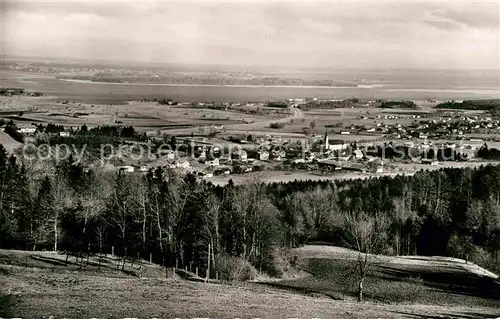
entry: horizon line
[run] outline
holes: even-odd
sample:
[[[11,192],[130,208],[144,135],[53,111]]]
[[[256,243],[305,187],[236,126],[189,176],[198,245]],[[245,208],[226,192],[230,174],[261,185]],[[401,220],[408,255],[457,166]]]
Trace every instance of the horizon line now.
[[[240,68],[247,68],[247,72],[253,69],[271,68],[289,70],[309,70],[314,69],[337,70],[420,70],[445,71],[483,71],[500,72],[500,68],[436,68],[406,67],[358,67],[354,66],[344,67],[334,66],[294,65],[240,64],[220,64],[197,62],[166,62],[142,61],[122,60],[99,58],[86,58],[68,57],[46,56],[20,55],[5,54],[0,53],[0,61],[28,59],[38,62],[48,62],[77,63],[86,63],[107,64],[111,66],[132,67],[158,67],[165,66],[204,67],[229,68],[233,67]],[[41,61],[43,60],[53,60],[51,61]]]

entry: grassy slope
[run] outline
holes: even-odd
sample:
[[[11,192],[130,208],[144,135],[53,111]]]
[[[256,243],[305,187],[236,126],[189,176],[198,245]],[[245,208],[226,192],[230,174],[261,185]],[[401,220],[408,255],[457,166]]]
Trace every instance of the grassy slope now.
[[[18,148],[18,147],[22,144],[16,141],[6,133],[4,132],[0,132],[0,144],[2,144],[6,149],[9,153],[12,153],[14,149]]]
[[[441,257],[405,257],[371,256],[372,264],[369,269],[369,274],[365,282],[365,296],[368,300],[390,303],[414,303],[435,305],[458,306],[462,305],[471,306],[500,307],[500,283],[497,276],[471,263],[465,264],[464,260]],[[336,247],[320,246],[307,246],[298,250],[299,260],[299,265],[313,275],[303,278],[276,282],[268,284],[274,287],[299,291],[308,294],[329,296],[334,299],[347,300],[353,300],[356,293],[358,272],[356,266],[357,253],[350,250]]]
[[[125,272],[114,268],[115,262],[110,258],[106,258],[108,266],[89,266],[80,270],[73,257],[70,257],[68,265],[64,265],[64,257],[53,253],[41,253],[0,251],[0,287],[10,291],[18,302],[17,307],[17,315],[26,318],[55,316],[55,318],[88,318],[92,317],[109,318],[137,317],[144,318],[206,317],[215,318],[294,318],[440,318],[434,316],[445,316],[461,318],[478,318],[493,317],[500,312],[496,307],[446,306],[411,304],[392,304],[373,302],[358,303],[350,300],[333,300],[324,296],[312,297],[260,285],[230,286],[190,282],[171,276],[165,280],[164,271],[153,265],[143,264],[141,270],[127,262]]]

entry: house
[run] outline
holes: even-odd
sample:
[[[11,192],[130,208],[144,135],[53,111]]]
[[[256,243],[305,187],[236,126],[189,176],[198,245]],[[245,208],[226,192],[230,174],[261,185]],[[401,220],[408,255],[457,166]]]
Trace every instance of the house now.
[[[142,172],[147,172],[148,170],[149,169],[145,166],[141,166],[139,170]]]
[[[175,152],[171,150],[166,150],[160,149],[159,151],[159,155],[162,156],[166,157],[167,160],[174,160],[175,158]]]
[[[286,158],[286,152],[282,150],[281,151],[275,150],[272,151],[273,159],[279,161],[280,161]]]
[[[232,164],[232,160],[229,156],[225,155],[223,156],[219,159],[219,163],[222,164]]]
[[[123,165],[125,166],[121,166],[120,165],[119,170],[127,173],[133,173],[135,171],[135,167],[134,167],[130,165]]]
[[[353,155],[354,158],[357,159],[361,159],[365,156],[364,155],[361,150],[354,150]]]
[[[220,153],[220,148],[217,146],[213,146],[211,149],[212,154],[217,155],[221,154]]]
[[[328,160],[321,160],[323,161],[318,161],[318,166],[320,169],[331,170],[341,170],[342,168],[342,167],[339,162]]]
[[[206,164],[213,167],[214,166],[219,166],[220,164],[219,159],[217,158],[214,159],[210,161],[207,161]]]
[[[347,148],[347,144],[330,144],[327,149],[331,150],[332,151],[336,151],[343,150]]]
[[[199,159],[204,159],[202,160],[206,159],[206,152],[207,151],[203,150],[199,153]]]
[[[20,134],[21,133],[28,134],[32,134],[36,132],[37,128],[33,128],[29,127],[30,128],[23,128],[19,129]]]
[[[181,161],[183,162],[179,162],[175,163],[175,167],[178,168],[182,168],[186,169],[190,167],[190,163],[187,161]]]
[[[265,151],[259,151],[257,154],[259,160],[261,161],[265,161],[269,160],[269,152]]]
[[[423,158],[425,159],[421,159],[420,163],[422,164],[431,165],[437,165],[440,163],[436,160],[431,159],[427,159]]]
[[[59,132],[59,136],[62,137],[68,137],[70,136],[70,132],[68,132],[62,131],[64,132]]]
[[[247,152],[245,150],[241,150],[241,149],[232,154],[232,156],[233,158],[238,160],[238,159],[242,161],[242,162],[246,162],[248,158],[247,156]]]
[[[340,134],[343,135],[350,135],[351,134],[350,131],[341,131]]]

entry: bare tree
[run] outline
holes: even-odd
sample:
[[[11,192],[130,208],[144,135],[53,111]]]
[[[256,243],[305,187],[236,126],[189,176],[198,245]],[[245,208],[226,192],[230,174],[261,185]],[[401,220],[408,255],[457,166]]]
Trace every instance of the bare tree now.
[[[215,194],[211,194],[204,200],[204,206],[206,211],[204,217],[205,215],[205,231],[209,238],[210,243],[212,248],[212,256],[211,256],[214,266],[215,264],[215,255],[220,253],[220,234],[219,229],[220,219],[222,207],[222,202]]]
[[[368,268],[374,257],[369,255],[380,253],[384,246],[387,235],[386,232],[389,226],[389,221],[387,217],[379,213],[369,214],[362,211],[354,211],[345,215],[345,228],[346,238],[349,244],[355,248],[358,252],[357,265],[359,271],[358,290],[358,300],[363,301],[363,284],[366,277]]]
[[[142,248],[145,249],[146,245],[146,226],[149,215],[148,213],[149,199],[148,193],[149,191],[147,186],[144,180],[139,176],[131,179],[133,186],[134,192],[133,192],[136,202],[138,206],[141,211],[142,219],[141,217],[142,229],[142,234],[141,238],[142,244]]]
[[[87,187],[82,196],[81,201],[82,206],[83,210],[83,216],[84,221],[83,225],[82,234],[85,235],[87,230],[88,221],[94,219],[104,212],[106,208],[106,203],[108,194],[110,194],[112,190],[109,182],[101,172],[96,172],[96,174],[92,180],[87,184]]]
[[[53,210],[52,208],[53,215],[51,220],[53,224],[54,239],[53,248],[54,252],[58,250],[59,234],[59,226],[60,220],[64,211],[72,207],[76,201],[74,199],[74,195],[71,189],[67,184],[66,180],[60,175],[56,175],[52,184],[52,194],[54,202],[53,203]]]
[[[404,229],[407,224],[412,223],[418,218],[417,212],[411,208],[411,198],[409,195],[408,189],[405,187],[402,196],[393,200],[393,205],[394,207],[392,219],[393,218],[396,229],[394,238],[396,247],[396,255],[400,255],[402,251],[402,243],[404,235]],[[406,237],[407,250],[407,254],[410,255],[410,242],[411,230],[407,229]]]

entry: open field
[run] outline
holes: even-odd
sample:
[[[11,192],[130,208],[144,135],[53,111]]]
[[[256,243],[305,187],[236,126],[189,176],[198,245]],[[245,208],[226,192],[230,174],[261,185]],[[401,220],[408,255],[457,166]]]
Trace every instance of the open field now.
[[[21,127],[28,126],[32,123],[50,123],[72,127],[76,127],[85,124],[90,127],[113,124],[113,120],[122,121],[121,125],[127,126],[132,125],[140,131],[151,131],[155,134],[157,130],[170,131],[175,134],[179,134],[183,132],[187,135],[191,133],[200,134],[198,127],[209,127],[215,125],[234,125],[238,127],[247,123],[273,121],[273,116],[267,116],[256,114],[248,114],[229,111],[211,110],[213,109],[160,105],[155,103],[139,102],[133,101],[123,105],[88,104],[72,102],[65,104],[55,101],[50,97],[36,97],[15,96],[13,97],[0,97],[0,117],[7,120],[12,119]],[[276,115],[276,120],[280,120],[284,116]],[[22,116],[17,115],[22,111]]]
[[[274,171],[254,172],[242,174],[233,174],[229,176],[218,176],[206,179],[217,185],[224,185],[228,183],[230,179],[236,184],[242,184],[249,180],[258,180],[267,183],[291,182],[297,180],[310,180],[314,181],[321,180],[338,180],[361,179],[375,178],[383,176],[408,175],[412,175],[421,170],[438,170],[444,168],[472,168],[490,164],[498,166],[498,162],[488,162],[470,161],[468,162],[444,162],[437,165],[431,165],[415,163],[391,163],[392,168],[390,172],[379,173],[345,172],[328,173],[322,174],[318,172],[300,171]]]
[[[324,291],[312,293],[296,292],[292,289],[278,289],[276,285],[290,286],[288,282],[275,282],[274,286],[258,284],[249,284],[245,287],[190,282],[177,277],[161,278],[163,273],[150,265],[151,270],[140,278],[136,277],[138,271],[123,272],[108,265],[99,269],[94,265],[81,270],[74,263],[74,257],[70,257],[68,265],[64,265],[65,256],[47,252],[0,251],[0,264],[2,287],[13,295],[17,303],[17,315],[24,318],[53,316],[57,318],[88,318],[93,317],[120,318],[127,317],[150,318],[188,318],[195,317],[218,318],[416,318],[493,318],[500,314],[498,301],[461,294],[452,294],[443,289],[428,287],[415,298],[426,297],[430,304],[423,304],[419,301],[383,302],[374,300],[360,303],[348,299],[338,300]],[[349,265],[341,262],[333,267],[331,258],[315,262],[315,268],[318,272],[313,282],[327,282],[331,286],[341,282],[341,289],[353,280],[345,274],[351,270]],[[409,281],[402,284],[387,278],[384,282],[392,289],[399,289],[392,294],[402,293],[402,289],[419,290],[422,285],[418,279],[414,285]],[[455,279],[481,280],[457,268]],[[482,300],[484,304],[473,306],[467,303],[472,300]],[[309,252],[317,255],[317,248],[306,248]],[[414,275],[407,267],[403,276]],[[443,270],[454,269],[450,266],[439,266]],[[443,299],[438,301],[431,297],[440,295]],[[367,290],[373,284],[370,277]],[[127,262],[126,270],[133,270]],[[302,279],[311,281],[310,276]],[[407,294],[413,290],[404,290]],[[143,262],[143,268],[148,266]]]

